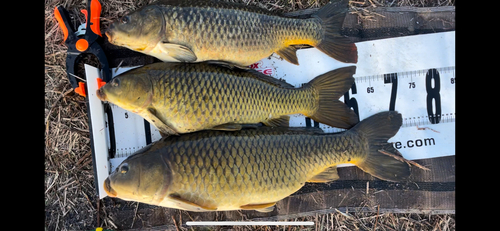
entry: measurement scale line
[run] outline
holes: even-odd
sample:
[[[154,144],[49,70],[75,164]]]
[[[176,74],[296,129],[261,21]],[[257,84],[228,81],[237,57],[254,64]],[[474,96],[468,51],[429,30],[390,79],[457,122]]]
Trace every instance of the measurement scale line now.
[[[308,226],[314,225],[314,222],[310,221],[190,221],[185,223],[187,224],[185,225],[192,226],[230,226],[249,225],[310,225]]]
[[[406,78],[421,75],[425,76],[425,75],[429,69],[421,69],[423,70],[418,70],[399,72],[392,72],[397,74],[397,78]],[[372,80],[377,80],[375,81],[383,80],[386,74],[378,74],[376,75],[362,76],[358,76],[354,75],[353,77],[354,77],[356,82],[364,82]],[[455,66],[449,66],[451,67],[429,68],[431,69],[435,69],[439,72],[446,73],[451,72],[455,73]]]
[[[401,127],[408,127],[424,125],[429,125],[433,123],[429,120],[428,116],[419,116],[417,117],[404,117],[403,119],[403,123]],[[441,113],[441,118],[439,124],[444,123],[448,123],[455,122],[455,113],[443,113],[442,115]]]

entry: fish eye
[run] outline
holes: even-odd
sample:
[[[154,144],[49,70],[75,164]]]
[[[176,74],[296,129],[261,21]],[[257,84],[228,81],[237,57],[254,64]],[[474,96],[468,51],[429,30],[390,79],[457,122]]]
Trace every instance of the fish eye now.
[[[111,86],[115,87],[119,86],[120,82],[121,81],[117,78],[114,78],[111,82]]]
[[[124,24],[128,23],[130,20],[129,16],[125,16],[121,18],[120,22]]]
[[[128,166],[128,165],[129,164],[125,163],[121,165],[120,168],[120,172],[123,174],[127,173],[129,169]]]

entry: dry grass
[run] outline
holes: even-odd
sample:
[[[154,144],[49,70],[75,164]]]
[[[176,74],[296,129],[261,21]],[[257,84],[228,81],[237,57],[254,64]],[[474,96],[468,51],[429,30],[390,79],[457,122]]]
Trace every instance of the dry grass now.
[[[45,0],[45,143],[45,230],[87,230],[104,225],[103,218],[107,215],[97,198],[94,182],[90,144],[88,120],[84,98],[74,93],[66,77],[65,68],[66,48],[63,42],[63,36],[53,15],[54,8],[61,4],[78,16],[77,21],[84,22],[83,14],[79,13],[79,9],[85,9],[85,2],[73,0]],[[302,217],[297,220],[314,220],[317,226],[311,229],[349,230],[354,229],[369,230],[405,230],[409,229],[442,230],[452,230],[456,227],[454,215],[383,214],[357,212],[346,214],[337,212],[313,217]],[[325,4],[328,0],[231,0],[261,7],[278,12],[288,12],[301,9],[320,7]],[[105,30],[113,20],[137,8],[154,0],[102,0],[101,28]],[[363,8],[387,6],[410,6],[423,7],[449,5],[455,5],[453,0],[360,0],[351,2],[352,10],[359,10]],[[262,230],[283,230],[283,227],[238,227],[237,230],[257,229]],[[302,230],[301,227],[286,230]],[[302,227],[307,230],[312,228]]]
[[[438,231],[451,230],[455,230],[455,220],[454,216],[446,215],[426,215],[410,213],[406,214],[401,214],[387,213],[381,214],[356,211],[351,213],[345,213],[338,211],[334,213],[303,217],[293,220],[296,221],[314,221],[315,225],[311,226],[253,226],[246,227],[240,226],[233,230],[288,230],[292,231],[303,230],[333,230],[337,231],[362,230],[434,230]]]

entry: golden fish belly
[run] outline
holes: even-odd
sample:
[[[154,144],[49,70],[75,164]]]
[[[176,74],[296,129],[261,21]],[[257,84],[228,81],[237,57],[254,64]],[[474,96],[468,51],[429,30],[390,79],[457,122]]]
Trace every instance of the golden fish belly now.
[[[315,18],[305,19],[297,19],[281,17],[276,15],[226,8],[184,7],[175,7],[171,8],[165,8],[164,12],[166,24],[170,27],[166,35],[168,42],[188,46],[197,56],[196,62],[211,60],[221,60],[235,63],[242,66],[246,66],[270,55],[276,51],[295,44],[304,44],[315,45],[321,38],[323,31],[320,20]]]
[[[331,166],[364,158],[363,153],[365,147],[361,138],[355,134],[346,133],[338,135],[318,135],[262,133],[257,130],[249,130],[237,136],[226,135],[206,136],[197,139],[173,142],[167,148],[165,158],[171,167],[173,177],[170,185],[168,194],[178,196],[183,199],[204,207],[216,208],[218,210],[233,210],[249,204],[263,204],[276,202],[288,196],[298,190],[311,178]],[[162,204],[169,204],[167,199]]]
[[[180,133],[192,132],[197,130],[210,129],[222,124],[249,124],[262,122],[267,123],[284,115],[300,113],[306,114],[315,110],[317,106],[318,95],[313,88],[285,88],[274,85],[256,78],[254,73],[230,70],[226,68],[214,68],[210,65],[190,65],[171,69],[155,79],[154,98],[152,104],[161,120],[166,122],[175,130]],[[196,66],[196,70],[189,69]]]

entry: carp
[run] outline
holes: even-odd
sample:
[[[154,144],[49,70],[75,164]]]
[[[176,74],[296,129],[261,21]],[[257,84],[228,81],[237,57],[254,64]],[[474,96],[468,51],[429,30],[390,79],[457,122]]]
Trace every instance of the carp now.
[[[282,128],[262,127],[258,129],[246,129],[234,132],[220,131],[203,131],[177,136],[169,136],[147,146],[126,158],[104,182],[104,188],[108,196],[155,205],[192,211],[255,210],[269,213],[277,202],[299,190],[306,182],[323,183],[330,182],[339,178],[336,165],[350,163],[375,177],[389,181],[401,181],[407,179],[410,174],[410,166],[388,140],[397,133],[402,124],[402,115],[395,111],[379,112],[360,122],[351,129],[341,133],[326,133],[304,130],[300,128]]]
[[[270,56],[273,52],[289,62],[299,65],[294,45],[309,45],[315,47],[331,57],[342,62],[357,63],[357,49],[355,44],[340,34],[348,5],[348,0],[330,2],[309,18],[303,19],[287,17],[256,7],[235,3],[212,0],[160,0],[128,14],[113,22],[105,32],[110,43],[150,55],[167,62],[198,62],[214,60],[227,62],[242,66],[248,66],[262,59]]]
[[[241,124],[252,124],[263,123],[269,126],[288,126],[289,119],[287,115],[300,113],[314,120],[334,127],[345,128],[350,128],[359,121],[358,116],[345,104],[338,100],[353,85],[356,66],[349,66],[330,71],[315,78],[301,87],[295,88],[289,84],[253,70],[245,70],[237,68],[230,69],[219,65],[204,63],[170,63],[158,62],[125,72],[116,77],[97,90],[97,97],[103,101],[107,101],[141,116],[154,125],[162,134],[169,135],[209,129],[218,130],[241,130]]]

